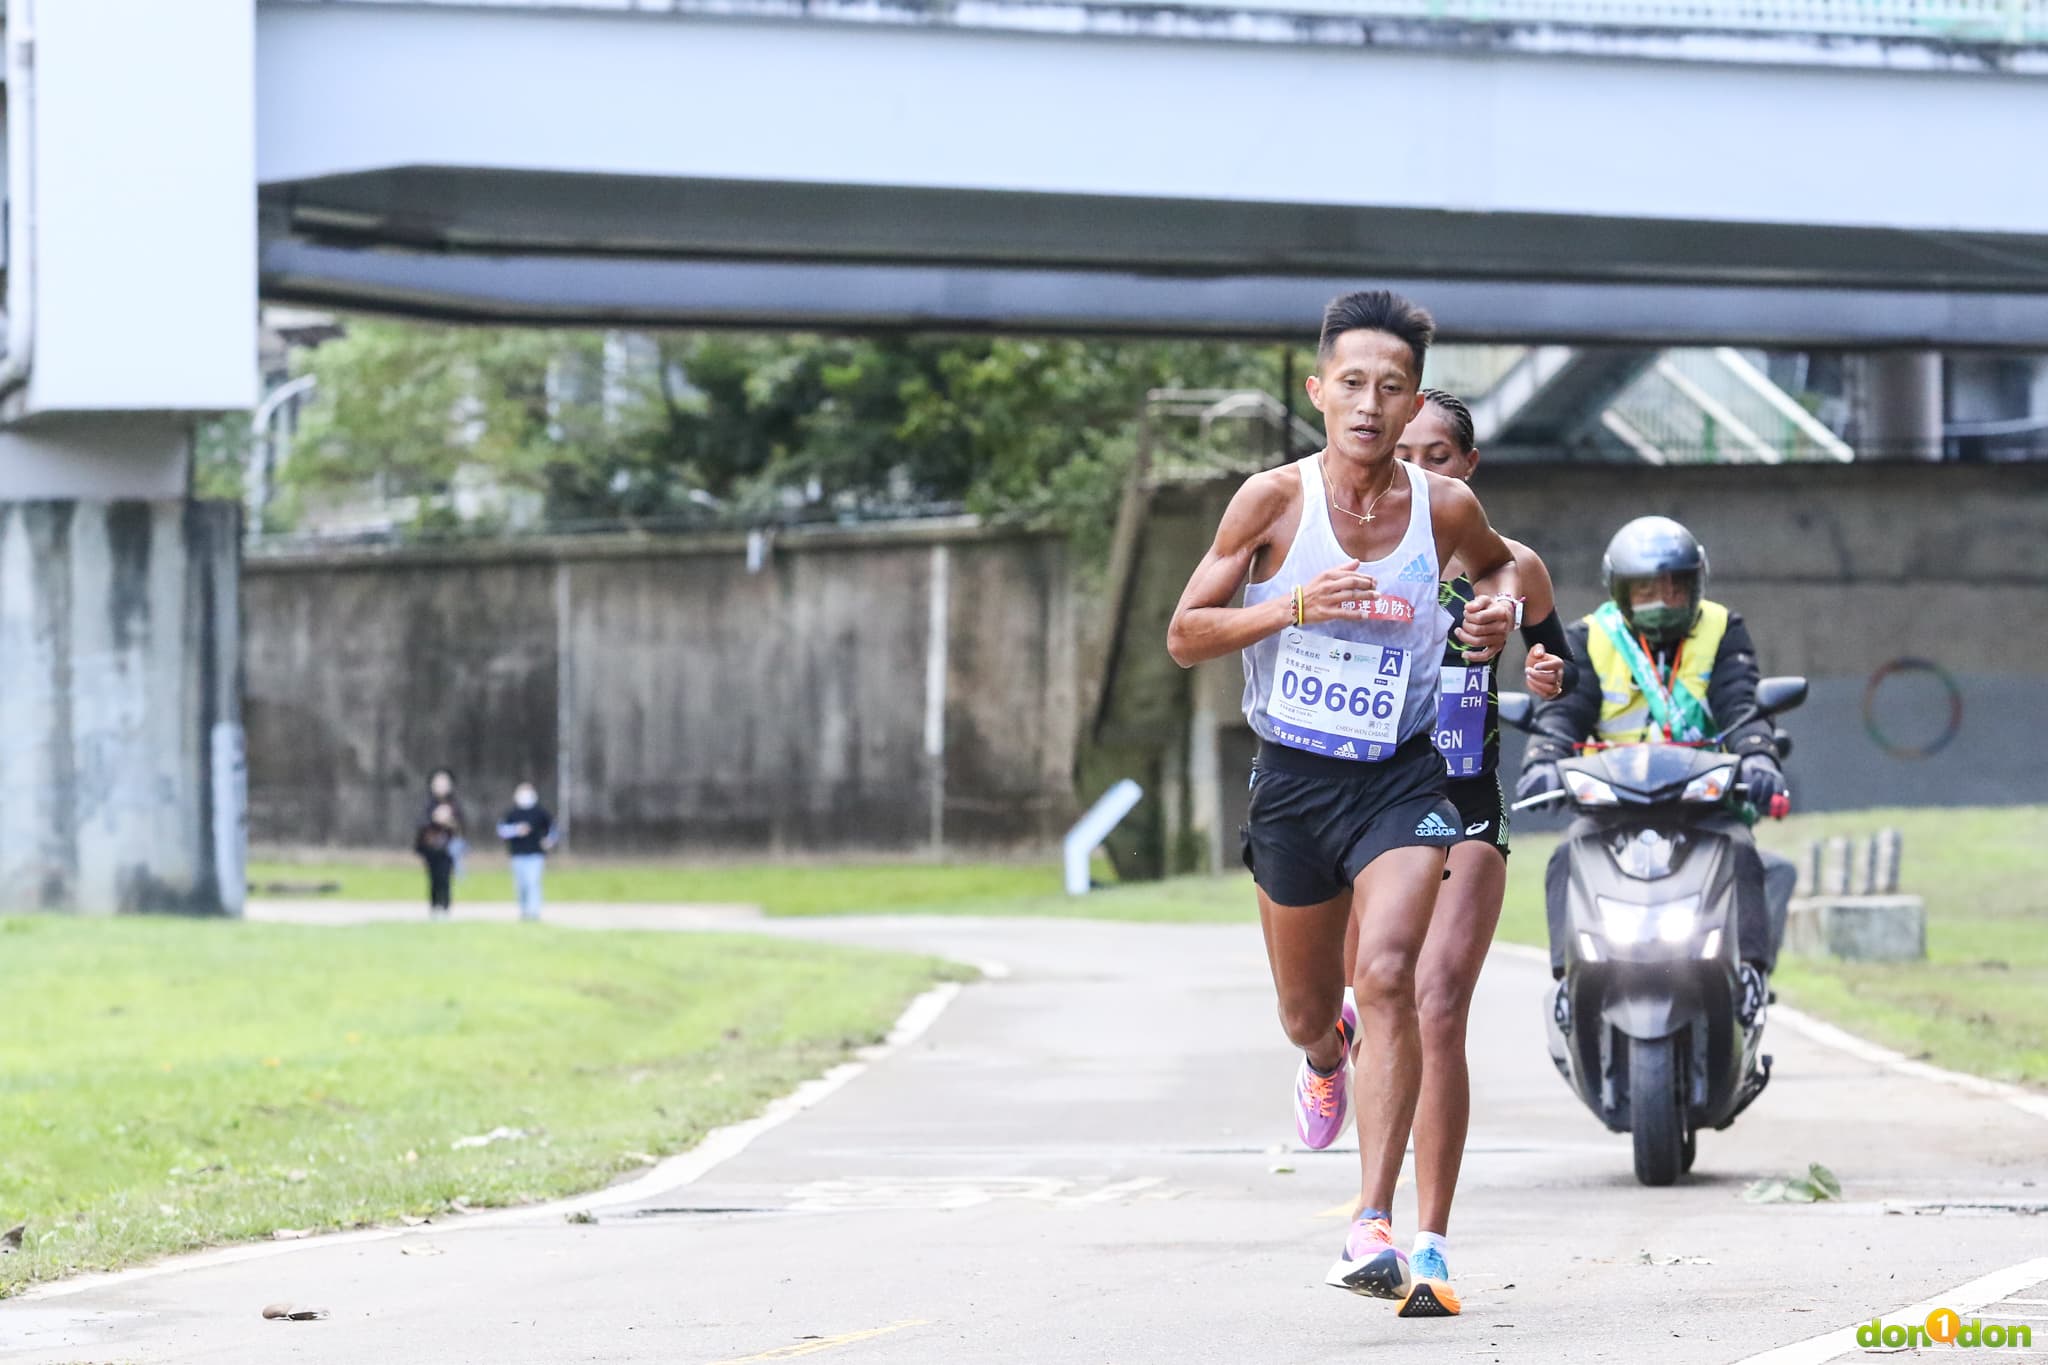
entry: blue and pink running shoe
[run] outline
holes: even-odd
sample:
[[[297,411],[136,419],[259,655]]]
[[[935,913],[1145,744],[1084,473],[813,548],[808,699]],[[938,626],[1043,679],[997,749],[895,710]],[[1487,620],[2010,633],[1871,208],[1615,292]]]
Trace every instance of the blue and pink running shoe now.
[[[1294,1093],[1297,1133],[1303,1145],[1312,1150],[1327,1149],[1343,1131],[1348,1109],[1348,1085],[1352,1046],[1357,1036],[1358,1025],[1355,1007],[1347,990],[1337,1027],[1343,1044],[1343,1054],[1336,1068],[1327,1074],[1317,1071],[1304,1055],[1298,1070]]]
[[[1393,1243],[1390,1222],[1375,1211],[1368,1210],[1353,1222],[1348,1232],[1343,1252],[1326,1277],[1326,1283],[1358,1294],[1405,1302],[1417,1283],[1407,1255]]]

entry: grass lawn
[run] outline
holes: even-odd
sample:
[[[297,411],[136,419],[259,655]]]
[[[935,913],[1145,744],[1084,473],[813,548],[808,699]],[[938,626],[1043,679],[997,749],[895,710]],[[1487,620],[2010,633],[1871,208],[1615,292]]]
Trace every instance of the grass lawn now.
[[[887,911],[974,912],[1026,898],[1058,896],[1062,882],[1060,870],[1050,859],[1034,863],[934,863],[926,862],[707,864],[586,860],[565,853],[551,858],[546,877],[546,897],[556,902],[754,904],[770,915],[807,915]],[[425,909],[426,877],[419,862],[379,856],[373,860],[251,861],[248,876],[260,896],[267,885],[304,886],[333,882],[339,889],[329,894],[345,900],[418,902]],[[500,851],[472,851],[464,874],[454,885],[457,918],[464,901],[509,902],[515,899],[506,859]]]
[[[327,929],[153,918],[0,917],[8,1028],[0,1032],[0,1226],[27,1223],[22,1251],[0,1257],[0,1296],[39,1279],[287,1229],[339,1228],[442,1212],[457,1198],[482,1207],[588,1191],[739,1118],[881,1036],[911,996],[952,970],[925,959],[735,936],[583,932],[532,925],[426,924]],[[524,1136],[466,1148],[457,1140],[503,1128]]]

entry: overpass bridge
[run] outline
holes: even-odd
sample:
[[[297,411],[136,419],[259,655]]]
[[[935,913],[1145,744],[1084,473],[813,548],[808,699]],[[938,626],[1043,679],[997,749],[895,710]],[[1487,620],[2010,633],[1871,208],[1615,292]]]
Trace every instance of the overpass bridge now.
[[[2048,138],[2048,5],[2036,0],[1702,4],[1532,0],[1202,0],[1168,5],[912,0],[548,0],[526,3],[263,0],[256,13],[265,294],[300,302],[516,321],[1047,329],[1296,338],[1332,292],[1375,278],[1429,299],[1452,339],[1694,344],[2048,346],[2048,188],[2014,153]]]
[[[1617,0],[1192,0],[1169,4],[892,0],[216,0],[199,6],[93,0],[5,0],[6,338],[0,365],[0,700],[16,723],[0,748],[0,810],[0,905],[232,910],[239,902],[241,829],[235,527],[231,515],[186,502],[194,417],[252,406],[259,297],[442,318],[595,324],[1001,329],[1300,339],[1329,295],[1370,279],[1422,296],[1454,339],[1637,350],[1668,345],[2048,348],[2048,181],[2028,170],[2048,131],[2048,0],[1745,0],[1739,5]],[[1618,377],[1559,360],[1549,372],[1604,389]]]

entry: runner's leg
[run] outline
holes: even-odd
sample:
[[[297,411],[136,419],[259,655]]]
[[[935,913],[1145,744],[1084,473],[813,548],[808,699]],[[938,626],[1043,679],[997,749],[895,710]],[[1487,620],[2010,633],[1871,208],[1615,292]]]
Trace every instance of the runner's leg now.
[[[1466,1043],[1470,1003],[1500,916],[1506,880],[1506,858],[1496,846],[1481,839],[1467,839],[1454,846],[1449,855],[1450,878],[1443,883],[1416,969],[1416,997],[1423,1062],[1421,1087],[1413,1125],[1419,1230],[1445,1235],[1469,1126],[1470,1098]]]
[[[1361,1161],[1362,1207],[1390,1210],[1414,1115],[1421,1078],[1422,1058],[1415,999],[1416,969],[1445,867],[1445,849],[1429,846],[1404,846],[1383,853],[1360,872],[1354,884],[1358,939],[1352,974],[1361,1029],[1354,1080]],[[1339,918],[1327,948],[1338,952],[1344,925]]]
[[[1343,958],[1340,954],[1352,900],[1349,891],[1318,905],[1295,907],[1277,905],[1261,888],[1257,898],[1283,1029],[1314,1066],[1327,1073],[1340,1065],[1344,1058],[1337,1027],[1344,983]]]

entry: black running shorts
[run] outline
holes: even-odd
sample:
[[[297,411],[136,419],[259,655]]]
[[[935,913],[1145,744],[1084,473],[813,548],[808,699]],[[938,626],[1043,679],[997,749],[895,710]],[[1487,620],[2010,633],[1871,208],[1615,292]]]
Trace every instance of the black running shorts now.
[[[1427,732],[1405,743],[1384,763],[1361,763],[1329,758],[1262,742],[1253,768],[1249,820],[1243,830],[1244,860],[1258,885],[1274,903],[1286,906],[1320,905],[1350,888],[1360,871],[1386,851],[1413,846],[1447,848],[1463,837],[1457,811],[1447,798],[1448,776]]]
[[[1509,817],[1498,772],[1489,772],[1475,777],[1449,780],[1448,794],[1460,817],[1461,840],[1479,840],[1494,845],[1505,857],[1509,852]]]

